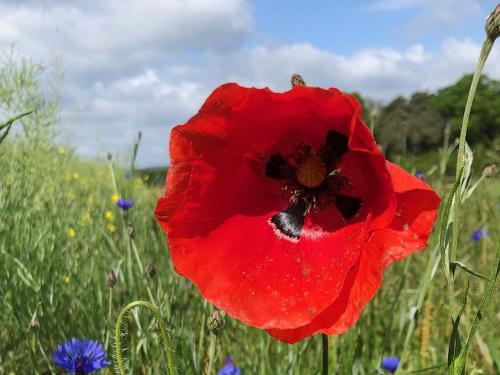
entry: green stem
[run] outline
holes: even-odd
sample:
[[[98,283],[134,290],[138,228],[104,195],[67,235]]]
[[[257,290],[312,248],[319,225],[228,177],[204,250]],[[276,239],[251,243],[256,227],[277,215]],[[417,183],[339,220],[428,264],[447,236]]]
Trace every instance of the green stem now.
[[[137,247],[135,244],[135,241],[131,238],[129,237],[130,242],[139,270],[139,272],[140,274],[145,272],[145,269],[141,260],[138,252]]]
[[[111,322],[112,316],[112,292],[113,288],[111,287],[109,288],[108,307],[108,313],[107,318],[108,316],[108,322]],[[105,349],[107,352],[109,345],[110,332],[108,328],[106,332],[105,347]]]
[[[211,336],[209,350],[208,364],[206,372],[207,375],[210,375],[211,373],[212,368],[213,360],[215,356],[215,352],[217,337],[216,335],[212,333]]]
[[[322,375],[328,375],[329,373],[329,358],[328,341],[328,337],[326,334],[322,333],[321,335],[322,339]]]
[[[198,365],[198,372],[200,370],[202,366],[203,354],[203,344],[204,340],[205,324],[206,324],[204,319],[202,319],[202,323],[201,325],[198,343],[198,351],[197,349],[198,360],[194,363]],[[207,302],[205,299],[203,302],[203,317],[205,316],[206,306],[207,306]]]
[[[465,153],[465,148],[467,129],[471,110],[476,91],[481,75],[489,54],[493,45],[493,41],[491,39],[487,38],[484,42],[475,72],[473,78],[469,92],[463,118],[460,136],[459,148],[457,157],[456,172],[456,181],[462,177],[463,173]],[[457,257],[457,253],[459,236],[459,214],[461,201],[462,190],[460,186],[455,193],[453,209],[452,239],[450,253],[449,257],[450,261],[455,261]],[[454,276],[451,274],[450,281],[450,289],[448,295],[449,295],[452,314],[452,318],[455,318],[456,308],[456,304],[454,294]]]
[[[137,307],[143,307],[152,312],[155,317],[161,333],[163,350],[165,355],[165,360],[169,375],[175,375],[176,373],[172,348],[168,334],[166,325],[162,318],[160,310],[152,303],[145,301],[135,301],[125,306],[119,313],[115,327],[115,333],[114,342],[116,357],[116,369],[119,375],[126,375],[126,369],[124,363],[122,340],[122,327],[125,322],[125,318],[129,311]]]

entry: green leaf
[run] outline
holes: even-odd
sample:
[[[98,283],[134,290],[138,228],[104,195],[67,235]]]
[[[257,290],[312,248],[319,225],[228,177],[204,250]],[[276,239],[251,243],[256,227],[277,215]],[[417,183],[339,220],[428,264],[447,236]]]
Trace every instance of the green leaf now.
[[[452,269],[452,272],[454,272],[457,266],[466,272],[474,276],[484,280],[487,281],[491,280],[488,277],[481,274],[473,270],[469,267],[463,263],[459,261],[452,261],[451,260],[450,265]]]
[[[500,271],[500,239],[497,244],[495,260],[491,275],[485,293],[482,298],[470,330],[464,347],[462,348],[458,357],[454,359],[453,364],[454,372],[450,374],[457,375],[462,375],[465,369],[465,365],[471,342],[478,328],[480,321],[481,321],[494,289],[497,278]]]
[[[2,143],[9,133],[12,125],[13,123],[21,118],[26,116],[34,112],[35,111],[30,111],[16,116],[8,120],[4,123],[0,125],[0,130],[4,130],[4,133],[0,135],[0,143]]]
[[[458,375],[454,370],[455,366],[455,362],[461,353],[462,347],[459,331],[459,325],[461,317],[465,309],[467,302],[467,298],[469,283],[467,283],[466,289],[464,293],[464,298],[463,298],[461,307],[455,320],[452,320],[453,326],[450,341],[448,355],[448,370],[450,375]]]

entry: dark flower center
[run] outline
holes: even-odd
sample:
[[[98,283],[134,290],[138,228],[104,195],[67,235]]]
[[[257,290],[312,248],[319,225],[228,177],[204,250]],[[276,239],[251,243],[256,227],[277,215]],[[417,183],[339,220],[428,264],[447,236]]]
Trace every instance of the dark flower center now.
[[[302,233],[305,215],[311,212],[319,211],[333,204],[335,205],[345,220],[351,219],[358,215],[362,202],[360,198],[342,194],[351,188],[350,182],[342,173],[341,169],[336,167],[348,150],[348,138],[343,134],[333,131],[328,131],[324,143],[317,152],[313,151],[311,146],[302,143],[297,146],[295,151],[287,156],[277,153],[272,154],[266,162],[264,172],[267,177],[283,181],[282,190],[288,197],[289,203],[287,207],[277,214],[270,218],[269,222],[281,236],[294,242],[298,241]]]
[[[75,374],[84,374],[85,372],[85,366],[88,360],[88,358],[87,357],[80,354],[75,358]]]

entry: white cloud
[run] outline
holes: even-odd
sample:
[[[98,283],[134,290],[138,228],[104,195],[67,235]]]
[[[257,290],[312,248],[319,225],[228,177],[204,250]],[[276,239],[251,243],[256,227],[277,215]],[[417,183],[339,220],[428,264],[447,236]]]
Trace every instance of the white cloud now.
[[[212,90],[223,82],[234,81],[247,86],[267,86],[276,91],[288,90],[291,73],[301,73],[309,85],[325,87],[334,86],[347,91],[358,91],[373,98],[387,100],[396,95],[407,95],[416,90],[432,90],[454,81],[464,73],[474,69],[480,46],[469,40],[446,39],[436,51],[430,51],[417,42],[405,49],[383,48],[366,48],[351,54],[339,54],[304,43],[298,44],[246,45],[245,40],[253,31],[252,17],[244,0],[221,0],[216,8],[211,0],[127,0],[127,7],[117,0],[79,2],[75,1],[59,2],[25,0],[21,2],[3,2],[0,6],[0,48],[16,41],[24,54],[50,62],[56,52],[60,53],[65,71],[64,87],[61,94],[63,101],[62,124],[74,130],[70,141],[82,155],[105,154],[109,151],[127,153],[139,129],[143,132],[143,143],[138,156],[139,166],[164,165],[168,160],[168,133],[172,126],[184,122],[195,113]],[[500,52],[495,47],[486,69],[495,78],[500,78],[500,66],[491,62],[500,61]]]

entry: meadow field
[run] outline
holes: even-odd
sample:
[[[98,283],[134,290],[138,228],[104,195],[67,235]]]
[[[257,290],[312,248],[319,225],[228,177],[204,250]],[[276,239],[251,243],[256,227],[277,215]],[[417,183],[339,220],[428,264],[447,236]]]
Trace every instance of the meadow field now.
[[[94,339],[103,344],[111,359],[115,358],[113,337],[117,315],[125,305],[138,300],[149,301],[159,307],[169,333],[178,374],[212,374],[224,365],[224,357],[231,357],[244,374],[321,374],[321,336],[316,336],[294,345],[288,345],[275,340],[265,333],[225,316],[225,325],[216,337],[208,328],[207,321],[215,308],[202,299],[192,284],[174,271],[164,235],[153,214],[157,199],[163,194],[164,180],[134,168],[135,154],[142,151],[138,138],[131,150],[128,163],[117,162],[114,155],[101,159],[85,160],[77,156],[71,147],[57,140],[57,111],[40,94],[35,75],[27,75],[12,87],[20,87],[30,81],[30,95],[17,95],[19,113],[30,110],[32,104],[43,109],[20,120],[0,146],[0,375],[61,373],[52,361],[52,354],[58,344],[72,337]],[[427,249],[391,266],[385,274],[383,286],[365,310],[359,322],[347,334],[329,338],[330,373],[339,374],[370,374],[383,373],[380,367],[382,357],[390,355],[402,358],[399,373],[445,374],[452,326],[445,274],[441,262],[437,225]],[[485,289],[495,258],[496,244],[500,235],[500,182],[497,177],[483,173],[484,164],[472,161],[472,173],[459,218],[458,258],[462,264],[455,268],[455,294],[461,301],[468,284],[467,300],[458,328],[463,340],[472,324]],[[147,310],[135,309],[127,316],[123,347],[128,367],[136,374],[166,374],[159,325]],[[500,295],[496,290],[482,317],[482,322],[472,341],[466,366],[468,374],[498,374],[500,370]],[[423,177],[442,197],[453,188],[455,178],[449,172],[457,146],[447,138],[444,144],[422,155],[403,154],[393,160],[413,174],[422,168]],[[498,161],[498,143],[481,152],[481,159],[491,164]],[[119,198],[133,200],[133,206],[126,212],[115,204]],[[111,366],[101,373],[113,373]]]

